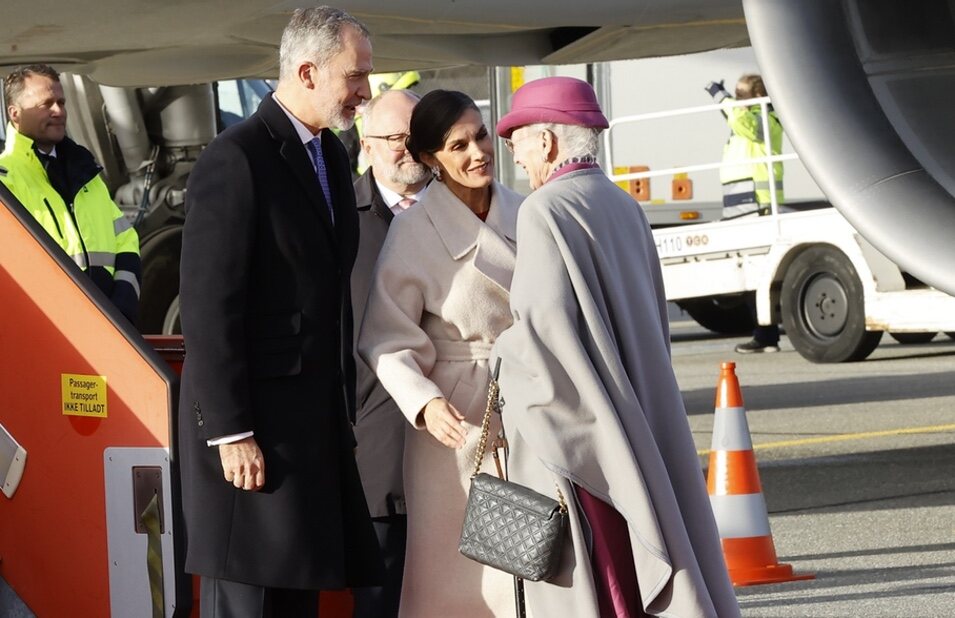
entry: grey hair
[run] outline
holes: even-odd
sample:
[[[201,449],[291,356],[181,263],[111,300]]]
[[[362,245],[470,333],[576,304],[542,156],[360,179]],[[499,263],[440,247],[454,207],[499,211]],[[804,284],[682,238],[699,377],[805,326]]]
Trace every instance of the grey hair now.
[[[372,125],[372,121],[374,110],[380,100],[387,96],[393,96],[402,95],[415,102],[420,101],[421,97],[415,91],[404,89],[397,90],[387,90],[374,97],[367,103],[362,111],[362,118],[363,126],[366,131],[369,126]]]
[[[324,66],[343,49],[342,33],[345,27],[352,27],[365,38],[370,37],[370,33],[363,23],[342,10],[327,6],[296,9],[282,35],[279,53],[281,80],[292,78],[299,63],[305,60],[311,61],[320,67]]]
[[[599,142],[599,136],[602,129],[555,123],[536,123],[528,126],[531,131],[551,131],[557,137],[562,155],[568,158],[587,156],[597,157]]]

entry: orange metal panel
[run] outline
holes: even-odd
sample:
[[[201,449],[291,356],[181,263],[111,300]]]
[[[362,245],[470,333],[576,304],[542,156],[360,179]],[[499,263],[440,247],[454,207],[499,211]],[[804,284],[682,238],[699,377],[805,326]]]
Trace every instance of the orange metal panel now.
[[[170,371],[158,371],[79,287],[69,274],[9,209],[0,206],[0,291],[4,329],[0,339],[0,388],[5,400],[0,413],[0,421],[28,452],[22,483],[12,499],[0,498],[0,573],[29,607],[39,616],[109,616],[109,600],[103,451],[109,446],[169,447]],[[64,416],[60,376],[66,373],[106,377],[106,418]]]

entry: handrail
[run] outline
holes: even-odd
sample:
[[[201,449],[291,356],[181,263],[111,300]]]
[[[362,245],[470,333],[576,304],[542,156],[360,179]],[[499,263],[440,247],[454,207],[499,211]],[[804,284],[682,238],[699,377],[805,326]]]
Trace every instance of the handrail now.
[[[722,161],[715,163],[709,163],[622,174],[614,174],[613,153],[611,132],[618,125],[714,111],[722,111],[728,108],[760,106],[760,113],[763,126],[764,144],[767,152],[772,153],[768,111],[771,100],[768,96],[755,98],[661,111],[625,116],[611,120],[603,136],[609,178],[615,182],[718,169],[725,165]],[[775,172],[773,168],[773,163],[800,159],[796,153],[789,153],[734,161],[733,166],[741,163],[766,164],[769,175],[771,211],[773,215],[778,213]]]
[[[724,165],[723,163],[712,163],[710,164],[701,164],[669,168],[639,172],[629,172],[625,174],[607,174],[615,182],[635,179],[650,178],[675,174],[718,169]],[[744,160],[745,162],[762,163],[770,163],[796,160],[800,159],[796,153],[789,153],[764,157],[753,158]]]
[[[744,101],[736,100],[725,103],[716,103],[692,107],[675,109],[625,116],[611,120],[609,124],[608,132],[613,129],[615,125],[645,120],[655,119],[713,111],[720,111],[727,108],[740,107],[749,107],[753,105],[764,103],[771,103],[770,97],[759,97],[743,100]]]

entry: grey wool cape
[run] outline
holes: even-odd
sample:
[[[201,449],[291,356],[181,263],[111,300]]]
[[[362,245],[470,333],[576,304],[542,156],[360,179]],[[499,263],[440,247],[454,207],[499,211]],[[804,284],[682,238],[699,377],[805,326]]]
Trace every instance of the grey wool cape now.
[[[525,199],[519,214],[517,230],[518,251],[510,298],[514,324],[499,337],[492,354],[502,359],[500,380],[504,423],[510,446],[509,473],[512,480],[554,497],[556,483],[570,503],[570,534],[566,537],[559,573],[548,582],[526,583],[529,614],[538,618],[554,616],[597,617],[599,613],[587,542],[589,529],[576,506],[572,482],[614,507],[627,521],[642,602],[647,613],[659,616],[732,618],[740,613],[727,573],[714,520],[681,397],[671,365],[666,304],[659,261],[647,221],[637,203],[597,169],[583,169],[554,178]]]

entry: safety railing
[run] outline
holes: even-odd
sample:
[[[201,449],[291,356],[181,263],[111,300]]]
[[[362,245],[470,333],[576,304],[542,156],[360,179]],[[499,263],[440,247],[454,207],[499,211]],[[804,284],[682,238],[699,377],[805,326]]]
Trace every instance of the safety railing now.
[[[604,133],[604,140],[607,168],[610,172],[614,171],[612,134],[615,127],[626,124],[725,110],[730,108],[760,106],[760,111],[766,152],[772,153],[771,138],[768,112],[771,101],[768,96],[743,100],[737,100],[721,103],[626,116],[614,119],[609,122],[609,127]],[[617,182],[695,172],[717,170],[725,165],[723,161],[708,163],[621,174],[610,173],[611,180]],[[772,215],[778,214],[779,210],[776,187],[777,183],[773,163],[798,160],[798,155],[794,153],[787,153],[734,161],[731,165],[749,164],[765,164],[768,170],[771,210]]]

